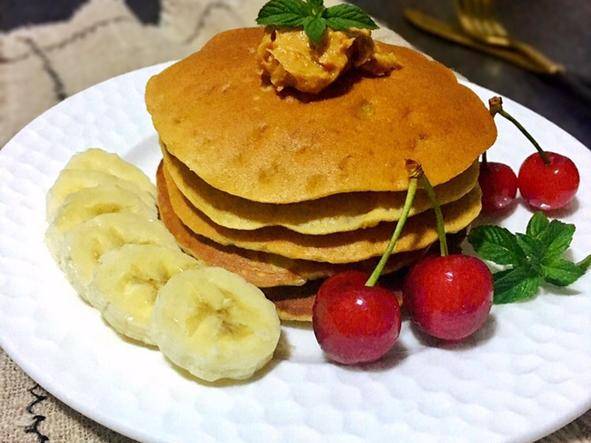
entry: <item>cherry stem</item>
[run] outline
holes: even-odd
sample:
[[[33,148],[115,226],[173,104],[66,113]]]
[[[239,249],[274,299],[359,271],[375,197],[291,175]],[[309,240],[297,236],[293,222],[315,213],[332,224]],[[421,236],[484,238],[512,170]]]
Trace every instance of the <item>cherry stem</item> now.
[[[487,167],[488,165],[487,155],[487,151],[484,151],[482,154],[482,162],[483,166]]]
[[[421,184],[427,193],[432,205],[436,218],[436,224],[440,245],[440,250],[441,256],[448,256],[448,244],[447,246],[445,227],[444,220],[440,204],[436,195],[433,187],[426,176],[423,174],[420,176]]]
[[[520,131],[534,146],[540,155],[545,164],[549,166],[550,161],[546,153],[530,133],[510,114],[503,109],[501,97],[494,97],[489,100],[490,113],[494,117],[498,113],[503,117],[508,120],[516,126]]]
[[[365,284],[365,286],[372,287],[376,284],[395,247],[404,227],[413,204],[417,188],[419,177],[423,175],[422,169],[416,162],[408,161],[407,166],[411,168],[410,174],[409,185],[407,191],[406,198],[401,215],[396,225],[395,229],[384,253]]]

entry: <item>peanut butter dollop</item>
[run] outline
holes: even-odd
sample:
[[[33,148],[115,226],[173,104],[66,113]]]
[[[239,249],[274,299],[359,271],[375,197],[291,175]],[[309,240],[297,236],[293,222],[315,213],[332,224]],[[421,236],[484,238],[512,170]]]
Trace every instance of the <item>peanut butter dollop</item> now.
[[[257,59],[263,74],[279,92],[289,86],[306,93],[318,93],[335,81],[338,77],[349,69],[355,68],[376,76],[386,75],[399,66],[393,53],[380,51],[371,37],[371,31],[363,29],[351,29],[344,31],[327,30],[321,42],[317,44],[311,43],[303,30],[296,29],[268,28],[257,50]]]

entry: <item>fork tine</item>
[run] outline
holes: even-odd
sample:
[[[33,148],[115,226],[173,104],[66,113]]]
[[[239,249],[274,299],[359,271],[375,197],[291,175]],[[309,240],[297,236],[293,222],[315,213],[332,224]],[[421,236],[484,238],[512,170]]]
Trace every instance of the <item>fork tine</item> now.
[[[470,0],[457,0],[460,8],[460,21],[462,25],[468,32],[473,34],[478,32],[475,23],[473,16],[472,6]]]
[[[480,17],[480,5],[478,0],[466,0],[466,3],[470,11],[472,16],[477,19]]]
[[[485,35],[495,34],[493,23],[491,19],[491,15],[490,0],[479,0],[478,2],[480,5],[480,18],[482,25],[483,30]]]
[[[483,13],[482,2],[479,0],[465,0],[468,7],[471,12],[472,21],[474,28],[478,34],[484,35],[488,35],[488,30],[485,25],[483,18]]]
[[[472,0],[473,6],[476,13],[476,16],[480,19],[482,19],[484,15],[483,16],[484,12],[483,2],[479,0]]]
[[[492,0],[483,0],[487,5],[489,26],[491,27],[491,31],[494,35],[505,36],[509,34],[506,29],[497,18],[495,9]]]
[[[458,16],[461,26],[469,33],[475,33],[476,31],[474,28],[473,22],[471,16],[471,12],[468,5],[466,4],[466,0],[455,0]]]
[[[480,19],[482,20],[483,26],[487,31],[487,35],[490,31],[489,23],[490,15],[490,5],[488,1],[486,0],[477,0],[480,6]]]
[[[482,37],[506,36],[507,32],[505,29],[495,18],[492,6],[492,0],[462,0],[465,14],[470,18],[464,20],[469,22],[470,28],[472,32],[477,34]]]
[[[488,16],[492,15],[491,10],[491,1],[489,0],[482,0],[482,2],[481,2],[483,5],[484,15],[488,17]]]

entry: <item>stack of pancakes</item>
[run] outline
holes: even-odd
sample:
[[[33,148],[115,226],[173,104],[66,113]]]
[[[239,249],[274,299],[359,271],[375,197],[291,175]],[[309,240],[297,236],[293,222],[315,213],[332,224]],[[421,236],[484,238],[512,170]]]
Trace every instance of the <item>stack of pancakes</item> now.
[[[458,82],[450,70],[410,49],[378,43],[384,49],[395,53],[401,68],[384,77],[366,77],[351,71],[317,96],[290,91],[277,92],[262,81],[255,54],[263,33],[262,28],[230,30],[214,37],[201,50],[150,79],[146,93],[147,106],[160,139],[163,156],[157,179],[161,218],[184,250],[210,265],[225,267],[264,289],[277,304],[282,319],[310,320],[314,282],[344,269],[371,270],[384,251],[402,209],[409,181],[406,160],[411,159],[421,164],[441,202],[448,234],[464,230],[479,214],[481,193],[478,184],[478,156],[495,142],[496,132],[491,116],[477,96]],[[413,263],[437,240],[434,215],[425,191],[419,190],[406,226],[386,269],[391,272]]]

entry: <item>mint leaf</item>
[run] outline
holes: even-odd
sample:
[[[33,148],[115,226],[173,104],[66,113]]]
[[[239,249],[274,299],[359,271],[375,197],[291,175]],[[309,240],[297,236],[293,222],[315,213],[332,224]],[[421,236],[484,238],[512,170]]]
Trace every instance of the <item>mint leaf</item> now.
[[[536,294],[540,284],[540,277],[532,270],[524,266],[520,266],[511,269],[495,273],[493,276],[494,280],[494,296],[493,300],[494,304],[506,304],[525,300],[531,298]]]
[[[517,233],[516,238],[517,243],[528,259],[536,261],[539,261],[543,255],[545,251],[544,245],[542,241],[534,237],[525,234]]]
[[[587,271],[590,266],[591,268],[591,254],[590,254],[578,263],[577,266],[583,270],[585,272]]]
[[[545,244],[545,250],[543,260],[546,262],[551,261],[555,258],[560,257],[569,247],[572,241],[575,230],[575,226],[572,224],[568,224],[561,222],[558,220],[552,220],[548,226],[540,236],[540,240]]]
[[[518,265],[523,263],[525,257],[517,242],[516,237],[505,228],[497,226],[481,226],[472,230],[468,236],[468,240],[480,257],[487,260],[503,265]]]
[[[550,223],[548,219],[544,213],[540,212],[536,212],[531,218],[527,226],[526,235],[539,239]]]
[[[531,237],[525,234],[517,233],[516,238],[517,243],[525,255],[526,261],[531,268],[539,275],[541,274],[541,262],[545,250],[543,242],[537,238]]]
[[[376,29],[379,27],[368,14],[356,5],[348,4],[340,4],[327,8],[322,15],[327,19],[327,24],[331,29],[338,30],[345,30],[350,28],[371,29]]]
[[[546,281],[557,286],[567,286],[573,283],[581,277],[585,272],[585,268],[562,258],[558,258],[547,264],[543,264],[542,267],[543,276]]]
[[[325,9],[323,0],[307,0],[307,2],[310,7],[311,16],[312,15],[318,15],[322,14]]]
[[[308,5],[302,0],[269,0],[261,9],[258,14],[256,21],[258,25],[269,25],[293,27],[303,26],[304,20],[309,14]]]
[[[304,20],[304,30],[309,39],[314,43],[319,43],[322,39],[324,35],[326,28],[327,24],[325,18],[318,16],[313,17],[309,17]]]

